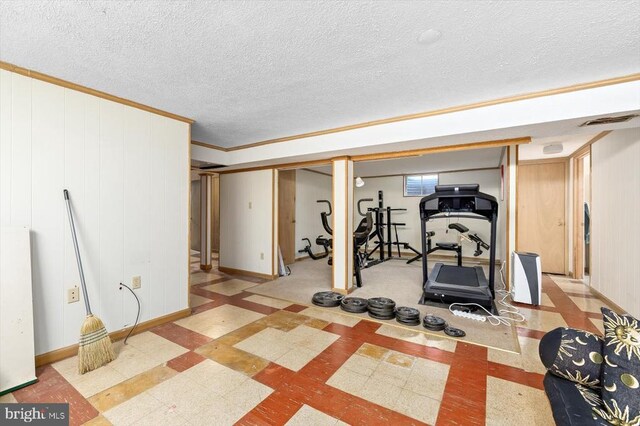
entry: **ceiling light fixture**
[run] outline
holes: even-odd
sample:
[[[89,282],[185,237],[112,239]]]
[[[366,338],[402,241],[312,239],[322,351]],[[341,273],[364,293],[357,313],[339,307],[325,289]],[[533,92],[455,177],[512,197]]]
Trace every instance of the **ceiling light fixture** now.
[[[561,144],[551,144],[543,147],[543,153],[546,155],[558,154],[562,152],[563,150],[563,145]]]
[[[422,32],[417,38],[417,43],[425,45],[433,44],[441,38],[442,34],[441,32],[435,29],[429,29]]]
[[[355,182],[355,186],[358,188],[360,188],[364,186],[365,184],[364,180],[360,177],[356,177]]]

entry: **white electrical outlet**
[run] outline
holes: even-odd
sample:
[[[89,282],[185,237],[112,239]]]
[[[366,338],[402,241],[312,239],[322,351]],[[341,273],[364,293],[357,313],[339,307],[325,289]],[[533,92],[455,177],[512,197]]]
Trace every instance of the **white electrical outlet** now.
[[[132,278],[132,287],[133,289],[137,289],[141,288],[141,276],[135,276],[133,277]]]
[[[262,251],[260,254],[260,259],[263,260],[264,260],[264,254]]]
[[[79,290],[78,286],[73,288],[69,288],[67,291],[67,302],[70,303],[78,302],[79,300]]]

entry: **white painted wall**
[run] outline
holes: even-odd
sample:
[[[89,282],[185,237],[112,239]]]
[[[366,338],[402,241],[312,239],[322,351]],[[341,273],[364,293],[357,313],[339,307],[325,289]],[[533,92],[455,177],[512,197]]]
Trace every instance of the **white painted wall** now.
[[[306,244],[301,238],[309,238],[311,242],[313,251],[318,252],[322,251],[320,246],[315,245],[315,238],[320,235],[328,236],[321,223],[321,212],[326,210],[326,204],[318,204],[317,200],[323,199],[332,201],[332,177],[304,170],[296,170],[296,193],[295,216],[296,226],[295,230],[296,248],[296,257],[306,257],[307,253],[298,253],[297,251],[305,248]]]
[[[273,220],[273,189],[274,170],[261,170],[248,172],[225,174],[220,175],[220,252],[219,265],[223,267],[258,273],[271,275],[273,262],[273,236],[278,234],[272,234]]]
[[[372,203],[363,204],[363,209],[367,206],[373,207],[377,206],[378,190],[383,190],[385,207],[390,206],[394,208],[406,208],[407,212],[392,212],[392,221],[406,223],[407,227],[398,227],[398,233],[400,241],[407,242],[417,250],[421,251],[419,204],[422,197],[404,197],[403,176],[392,176],[394,177],[366,178],[364,187],[355,188],[355,201],[364,198],[374,198]],[[479,183],[481,191],[494,196],[499,200],[500,176],[498,169],[476,171],[439,173],[439,184],[450,184]],[[445,219],[434,220],[428,223],[428,229],[435,231],[436,235],[432,239],[432,243],[441,242],[457,242],[458,231],[447,229],[448,223],[459,222],[468,227],[471,233],[477,233],[485,242],[490,243],[490,224],[486,221],[462,218],[449,221]],[[476,245],[464,241],[463,246],[463,256],[472,256]],[[502,253],[502,239],[497,237],[496,253]],[[433,254],[454,256],[454,252],[439,251]],[[357,212],[357,206],[355,206],[355,226],[361,219]],[[489,258],[489,251],[484,251],[480,258]],[[507,212],[498,211],[499,218]],[[392,230],[392,237],[395,242],[395,235]]]
[[[94,313],[102,319],[110,332],[132,324],[136,315],[136,303],[131,294],[118,289],[118,282],[130,283],[133,275],[142,276],[142,288],[136,291],[141,301],[141,322],[188,308],[188,271],[189,125],[185,123],[2,70],[0,76],[0,225],[29,227],[32,232],[32,258],[36,353],[40,354],[76,343],[85,313],[83,303],[66,304],[66,290],[80,283],[62,195],[63,187],[70,191],[90,300]]]
[[[592,268],[591,286],[634,316],[640,318],[640,287],[638,277],[640,277],[640,228],[637,224],[640,205],[640,128],[612,132],[592,145],[592,199],[591,222]]]

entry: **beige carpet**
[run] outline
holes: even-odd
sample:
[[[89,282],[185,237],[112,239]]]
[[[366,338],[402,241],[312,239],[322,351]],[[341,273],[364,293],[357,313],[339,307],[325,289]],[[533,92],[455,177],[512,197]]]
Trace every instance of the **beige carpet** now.
[[[515,327],[503,326],[493,326],[486,322],[480,322],[456,317],[446,308],[418,305],[422,292],[422,277],[421,264],[418,262],[408,265],[402,260],[391,260],[362,271],[363,287],[355,289],[349,296],[366,298],[377,297],[387,297],[393,299],[398,306],[406,306],[417,308],[423,316],[428,313],[442,317],[452,326],[463,329],[467,334],[463,339],[456,339],[483,346],[520,353]],[[315,292],[331,290],[331,267],[327,265],[326,259],[314,261],[309,258],[291,265],[291,275],[247,289],[247,291],[305,305],[312,306],[311,297]],[[404,326],[394,320],[377,322],[410,329],[441,337],[448,337],[442,332],[429,332],[421,326]],[[349,314],[338,308],[324,308],[344,315],[364,317],[371,320],[367,314]]]

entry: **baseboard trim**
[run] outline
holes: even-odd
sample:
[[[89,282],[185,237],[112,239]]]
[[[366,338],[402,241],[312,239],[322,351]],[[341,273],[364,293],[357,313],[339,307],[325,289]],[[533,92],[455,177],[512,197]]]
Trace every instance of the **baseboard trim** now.
[[[590,285],[586,287],[588,287],[590,292],[601,299],[608,305],[619,313],[626,313],[628,314],[627,310],[626,310],[622,308],[617,304],[612,301],[607,297],[595,289]]]
[[[241,275],[270,280],[277,279],[278,275],[265,274],[256,272],[239,269],[224,267],[219,265],[218,270],[221,272],[232,275]]]
[[[35,356],[35,363],[37,367],[59,361],[76,355],[78,351],[78,344],[65,347]],[[138,325],[132,335],[137,334],[159,325],[187,317],[191,314],[191,309],[187,308],[179,311],[143,322]],[[123,339],[128,333],[131,327],[129,327],[109,333],[109,335],[112,341],[117,341]]]

